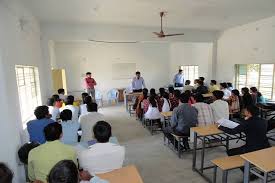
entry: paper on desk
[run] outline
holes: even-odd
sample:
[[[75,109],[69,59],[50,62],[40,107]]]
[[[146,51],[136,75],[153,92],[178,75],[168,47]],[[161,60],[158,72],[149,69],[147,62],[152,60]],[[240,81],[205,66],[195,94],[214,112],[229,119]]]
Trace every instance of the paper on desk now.
[[[217,122],[219,125],[220,126],[226,127],[232,129],[238,126],[239,124],[233,121],[226,119],[223,118],[217,121]]]

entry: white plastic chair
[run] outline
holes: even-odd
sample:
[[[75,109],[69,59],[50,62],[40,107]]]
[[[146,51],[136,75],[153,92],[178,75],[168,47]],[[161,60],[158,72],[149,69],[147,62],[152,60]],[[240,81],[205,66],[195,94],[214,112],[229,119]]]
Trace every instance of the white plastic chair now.
[[[108,102],[109,103],[111,104],[112,101],[115,101],[116,105],[118,102],[118,93],[119,93],[117,89],[111,89],[110,92],[109,90],[107,94]]]
[[[99,105],[100,103],[100,106],[103,106],[103,97],[102,93],[98,90],[95,90],[95,99],[97,104]]]

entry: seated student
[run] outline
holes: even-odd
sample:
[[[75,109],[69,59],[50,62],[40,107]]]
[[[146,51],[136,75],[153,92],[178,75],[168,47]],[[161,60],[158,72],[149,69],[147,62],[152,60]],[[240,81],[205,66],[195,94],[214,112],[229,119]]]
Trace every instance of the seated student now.
[[[193,97],[191,91],[190,90],[186,90],[184,93],[189,97],[189,100],[188,101],[189,105],[195,104],[196,102],[195,98]]]
[[[3,183],[12,183],[13,175],[13,173],[6,164],[0,162],[0,182]]]
[[[85,92],[84,91],[81,95],[82,103],[83,104],[86,97],[90,95],[89,94]]]
[[[88,95],[88,96],[85,97],[83,101],[83,104],[80,105],[80,115],[83,115],[88,113],[87,108],[87,104],[93,103],[92,102],[92,97]]]
[[[168,88],[169,98],[173,96],[174,92],[174,87],[173,86],[169,86]]]
[[[260,93],[256,87],[251,87],[250,89],[252,98],[254,103],[255,104],[261,103],[259,104],[265,103],[265,99],[261,93]]]
[[[228,100],[231,95],[231,93],[228,89],[227,83],[220,83],[220,90],[223,91],[224,95],[223,98],[224,100]]]
[[[89,149],[81,151],[79,155],[79,161],[80,167],[87,171],[92,175],[97,174],[109,172],[115,169],[118,169],[122,167],[125,156],[125,148],[122,146],[115,144],[109,142],[109,140],[112,135],[112,130],[110,124],[104,121],[98,121],[94,127],[93,130],[95,139],[98,140],[96,144],[90,146]]]
[[[78,121],[79,109],[79,107],[73,105],[74,101],[74,96],[70,95],[69,95],[66,100],[65,105],[66,103],[65,107],[61,108],[60,111],[61,112],[66,109],[68,109],[72,111],[72,120],[74,121]]]
[[[51,96],[53,97],[51,98],[53,98],[55,103],[55,107],[59,108],[60,109],[62,107],[63,103],[61,99],[60,100],[59,95],[55,94]]]
[[[195,79],[194,82],[194,90],[196,90],[197,89],[199,85],[198,84],[199,79]]]
[[[204,86],[206,86],[205,79],[204,77],[199,77],[199,80],[202,81]]]
[[[162,112],[166,112],[170,111],[171,107],[171,104],[169,100],[169,94],[166,92],[165,92],[162,97],[161,100],[163,101],[162,104],[163,102],[162,108]]]
[[[178,107],[179,103],[179,100],[181,93],[179,90],[175,90],[172,96],[170,97],[169,98],[171,105],[171,111],[175,110],[173,109],[177,107]]]
[[[228,82],[226,83],[228,87],[228,90],[231,91],[234,89],[232,83]]]
[[[162,105],[162,100],[161,102],[160,98],[156,93],[155,89],[153,88],[151,88],[150,91],[150,95],[148,96],[152,97],[151,96],[155,98],[156,99],[158,108],[161,113]]]
[[[194,87],[190,85],[191,83],[191,81],[190,80],[186,80],[185,82],[185,86],[183,88],[183,92],[187,91],[188,90],[193,91],[194,89]]]
[[[239,113],[240,111],[240,100],[239,91],[235,89],[233,91],[232,89],[231,95],[228,100],[229,105],[229,109],[230,113]]]
[[[146,88],[145,87],[142,91],[142,95],[137,98],[135,104],[136,115],[139,119],[140,118],[142,117],[144,112],[147,112],[149,105],[149,101],[147,100],[148,96],[148,89]]]
[[[161,115],[159,110],[158,108],[157,101],[153,95],[149,97],[149,107],[147,111],[144,115],[145,119],[150,119],[154,120],[161,119]]]
[[[198,86],[196,90],[195,91],[196,94],[204,94],[208,93],[208,90],[206,86],[205,87],[203,81],[199,80],[197,82]]]
[[[251,94],[249,93],[249,89],[246,87],[242,88],[241,91],[242,95],[241,100],[241,109],[243,109],[247,107],[248,106],[253,105],[253,100]]]
[[[60,99],[64,101],[66,100],[65,91],[63,88],[59,88],[61,89],[58,89],[58,94]]]
[[[59,114],[60,114],[59,108],[55,106],[55,103],[53,98],[49,98],[47,103],[49,110],[49,115],[50,113],[52,117],[51,118],[52,120],[57,121],[57,118],[59,118]]]
[[[245,119],[246,120],[241,121],[240,125],[239,125],[233,129],[231,129],[221,126],[218,128],[229,134],[235,134],[239,133],[244,132],[246,136],[246,144],[240,147],[228,150],[227,153],[230,156],[237,155],[254,151],[270,147],[267,136],[266,137],[267,129],[267,122],[264,120],[258,117],[259,113],[258,109],[256,106],[250,105],[252,106],[247,106],[244,111]]]
[[[60,117],[62,121],[61,123],[62,127],[63,134],[61,140],[64,144],[72,145],[77,143],[78,141],[78,130],[80,127],[80,125],[78,121],[72,121],[72,112],[70,110],[66,109],[61,112]]]
[[[159,88],[159,97],[162,97],[165,92],[165,89],[163,88]]]
[[[80,116],[79,121],[82,131],[81,141],[85,141],[85,142],[93,139],[92,130],[97,121],[103,121],[104,119],[104,115],[100,113],[96,112],[98,111],[98,107],[96,103],[89,103],[91,104],[87,104],[87,109],[88,113]]]
[[[37,142],[41,144],[45,143],[46,142],[43,131],[45,126],[46,126],[51,123],[52,123],[56,122],[51,119],[50,120],[51,116],[49,113],[49,110],[47,106],[39,106],[35,108],[34,114],[36,117],[36,119],[34,120],[29,121],[27,124],[27,130],[29,134],[30,138],[30,142]]]
[[[212,109],[214,118],[214,122],[216,122],[221,119],[223,118],[225,119],[229,119],[229,107],[227,102],[222,100],[223,96],[224,96],[224,92],[222,91],[215,91],[214,90],[213,95],[214,102],[211,104],[210,105]]]
[[[60,142],[60,138],[62,137],[62,128],[61,124],[57,123],[52,123],[48,125],[47,125],[44,130],[45,137],[47,141],[46,143],[35,148],[30,151],[28,159],[28,176],[31,182],[32,181],[38,180],[43,182],[47,182],[47,177],[50,171],[54,165],[58,162],[62,160],[72,160],[77,166],[76,152],[73,148],[73,147],[66,145]]]
[[[216,90],[220,90],[220,88],[217,84],[216,80],[211,80],[209,90],[210,94],[211,93]]]
[[[198,125],[200,126],[204,126],[212,124],[214,124],[214,118],[211,106],[209,104],[205,103],[204,102],[204,97],[200,94],[195,96],[196,102],[196,103],[192,105],[192,106],[196,108],[198,112]]]
[[[36,142],[29,142],[31,143],[26,143],[22,146],[20,147],[18,151],[18,155],[20,162],[21,162],[26,165],[28,164],[28,156],[30,151],[35,148],[39,146],[40,144]]]
[[[169,127],[164,128],[163,131],[164,135],[171,141],[173,140],[173,136],[170,134],[172,133],[176,135],[183,136],[189,136],[190,134],[190,129],[191,127],[195,127],[198,123],[198,113],[196,109],[188,104],[189,97],[185,94],[184,93],[180,95],[180,105],[174,109],[172,114],[171,121],[171,126]],[[190,148],[189,147],[187,140],[184,143],[186,149]]]

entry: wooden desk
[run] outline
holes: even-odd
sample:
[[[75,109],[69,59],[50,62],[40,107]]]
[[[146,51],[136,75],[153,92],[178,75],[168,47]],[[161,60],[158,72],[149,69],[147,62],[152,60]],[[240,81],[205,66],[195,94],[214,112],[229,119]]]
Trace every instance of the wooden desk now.
[[[131,93],[125,93],[124,101],[126,109],[127,112],[128,110],[128,103],[129,99],[127,98],[132,97],[138,97],[142,95],[144,93],[140,92],[135,92]]]
[[[161,116],[162,115],[166,118],[168,118],[172,116],[172,111],[168,111],[170,112],[161,112]]]
[[[111,172],[106,173],[97,175],[99,177],[108,181],[110,182],[108,183],[143,183],[143,181],[138,171],[135,166],[131,165],[132,166],[127,166],[117,170],[115,170]]]
[[[220,134],[224,133],[223,131],[219,130],[217,125],[213,124],[213,125],[204,126],[194,127],[190,129],[195,132],[196,133],[198,134],[196,135],[202,136],[206,136]]]
[[[209,98],[213,96],[213,94],[212,93],[208,93],[206,94],[202,94],[204,98]]]
[[[253,173],[253,170],[251,170],[251,164],[252,164],[262,171],[263,173],[264,171],[264,175],[263,177],[259,177],[263,179],[263,182],[267,182],[268,180],[268,173],[275,171],[275,147],[270,147],[272,148],[269,148],[249,153],[247,153],[240,156],[244,159],[245,159],[245,166],[244,179],[244,183],[248,183],[249,181],[249,176],[250,172]]]

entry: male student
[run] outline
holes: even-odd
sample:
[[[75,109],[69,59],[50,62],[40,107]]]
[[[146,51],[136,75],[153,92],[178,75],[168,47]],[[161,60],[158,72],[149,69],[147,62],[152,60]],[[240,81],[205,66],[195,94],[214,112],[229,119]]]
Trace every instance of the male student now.
[[[93,100],[95,100],[95,87],[97,84],[94,78],[92,78],[92,76],[91,72],[87,72],[86,75],[85,79],[84,80],[84,86],[87,93],[91,96],[92,96]]]
[[[176,87],[183,87],[184,81],[184,77],[183,72],[180,68],[178,72],[176,75],[175,75],[173,80],[175,88]]]
[[[51,123],[45,127],[44,132],[47,142],[31,150],[29,154],[28,161],[28,176],[31,182],[37,180],[44,182],[47,182],[47,177],[50,171],[54,166],[56,163],[62,160],[71,160],[77,165],[76,151],[75,151],[73,147],[64,144],[60,142],[60,138],[62,137],[62,128],[61,124],[57,123]]]
[[[37,142],[41,144],[45,143],[46,142],[43,131],[45,126],[46,126],[51,123],[52,123],[56,122],[51,119],[50,120],[51,116],[49,113],[49,108],[46,106],[39,106],[35,108],[34,114],[36,117],[36,119],[34,120],[29,121],[27,124],[27,128],[30,138],[30,142]]]
[[[223,90],[224,95],[223,98],[224,100],[228,100],[231,95],[231,91],[227,89],[229,88],[228,87],[227,83],[223,82],[225,83],[220,83],[220,88],[222,92]]]
[[[198,80],[197,82],[198,86],[196,90],[195,91],[196,94],[204,94],[208,93],[208,90],[206,86],[204,86],[204,82],[202,80]]]
[[[103,121],[104,119],[104,115],[100,113],[96,112],[98,111],[98,107],[96,103],[89,103],[86,105],[88,113],[80,116],[79,119],[80,124],[82,131],[81,141],[88,141],[93,139],[93,137],[92,130],[97,121]]]
[[[115,169],[118,169],[122,167],[125,155],[125,148],[122,146],[115,144],[109,142],[110,137],[112,136],[112,132],[110,124],[104,121],[100,121],[98,122],[97,122],[93,129],[94,135],[97,142],[96,144],[90,146],[89,149],[81,151],[79,155],[79,161],[80,167],[87,171],[91,174],[97,174],[109,172]]]
[[[58,94],[60,99],[64,101],[66,98],[65,94],[65,90],[63,88],[59,88],[61,89],[58,89]]]
[[[78,121],[79,109],[79,108],[80,107],[76,106],[73,105],[74,101],[74,96],[70,95],[69,95],[66,100],[65,105],[66,103],[65,107],[61,108],[60,111],[61,112],[66,109],[67,109],[71,110],[72,114],[72,120],[74,121]]]
[[[133,92],[142,92],[142,89],[145,88],[146,88],[145,83],[145,82],[139,71],[136,72],[136,77],[133,78],[132,82],[132,86]]]
[[[187,91],[188,90],[192,92],[194,89],[194,87],[190,85],[191,83],[191,81],[190,80],[186,80],[185,82],[185,86],[183,88],[183,92]]]
[[[217,84],[217,81],[215,80],[211,80],[209,90],[210,94],[211,93],[216,90],[220,90],[220,88]]]
[[[210,105],[212,109],[214,117],[215,122],[223,118],[225,119],[229,119],[229,107],[227,102],[222,100],[222,99],[224,95],[223,91],[221,91],[217,90],[213,92],[213,96],[214,102],[211,104]]]
[[[12,183],[13,175],[14,177],[12,170],[10,170],[8,166],[5,164],[0,162],[0,182],[3,183]]]

